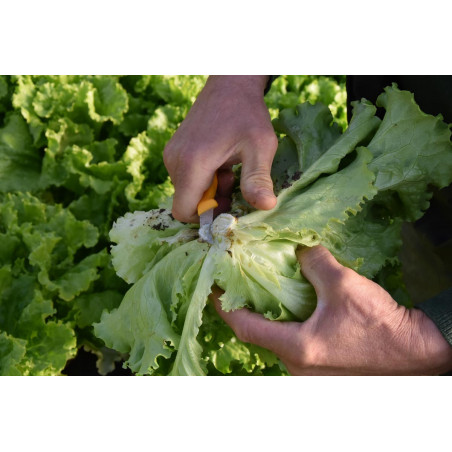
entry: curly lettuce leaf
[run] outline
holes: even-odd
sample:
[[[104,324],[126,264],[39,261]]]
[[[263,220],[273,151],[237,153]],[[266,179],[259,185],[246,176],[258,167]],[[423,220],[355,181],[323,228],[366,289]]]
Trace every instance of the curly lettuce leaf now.
[[[0,272],[0,329],[1,343],[6,356],[0,355],[0,372],[6,374],[37,375],[49,375],[58,374],[64,367],[67,360],[75,355],[76,347],[76,341],[73,329],[59,321],[51,320],[56,311],[51,300],[44,296],[43,292],[37,289],[38,285],[35,277],[29,274],[13,275],[9,267],[1,267]]]
[[[378,130],[368,146],[374,157],[374,161],[370,164],[370,168],[376,175],[376,185],[379,190],[396,192],[401,202],[400,206],[403,210],[403,215],[406,220],[413,221],[419,219],[428,207],[432,192],[429,188],[430,184],[440,188],[446,187],[451,181],[452,154],[451,133],[450,126],[443,122],[441,116],[435,117],[423,113],[415,102],[413,94],[407,91],[400,91],[394,86],[386,88],[384,93],[377,98],[377,105],[385,108],[387,112]]]
[[[7,118],[5,126],[0,129],[0,192],[5,192],[17,190],[30,191],[36,190],[39,184],[41,167],[41,156],[39,151],[32,147],[32,139],[29,133],[27,125],[21,116],[17,114],[12,114]]]
[[[193,333],[196,329],[196,315],[190,307],[191,300],[195,300],[193,306],[202,299],[206,301],[207,295],[194,284],[198,279],[209,247],[197,241],[191,241],[177,248],[154,265],[151,270],[135,283],[127,293],[119,308],[110,313],[104,312],[99,323],[94,324],[95,334],[104,340],[107,346],[123,353],[128,353],[129,357],[126,363],[133,371],[139,374],[153,373],[159,366],[159,356],[169,359],[181,340],[181,331],[178,330],[176,322],[177,315],[176,310],[186,310],[188,318],[194,322],[192,326],[187,320],[187,332],[183,338],[182,346],[185,346],[185,341],[192,341],[189,330]],[[192,277],[185,277],[193,272]],[[181,366],[190,365],[184,362]],[[175,260],[179,264],[175,267]],[[209,293],[212,282],[210,280]]]
[[[296,245],[292,242],[283,240],[276,240],[262,243],[254,240],[248,243],[232,245],[228,252],[219,253],[215,276],[215,283],[226,292],[220,297],[224,311],[228,311],[237,309],[247,306],[263,314],[268,318],[282,320],[307,319],[315,308],[316,302],[315,294],[312,287],[300,273],[295,254]]]
[[[257,211],[239,219],[237,226],[237,234],[241,237],[251,237],[261,240],[266,240],[270,237],[291,240],[298,243],[311,246],[319,243],[319,238],[329,222],[337,221],[344,222],[350,213],[355,215],[361,208],[361,204],[373,198],[377,192],[373,184],[374,174],[366,168],[372,157],[369,151],[362,147],[357,150],[356,159],[343,169],[327,177],[320,178],[306,187],[303,176],[289,188],[280,193],[276,207],[270,211]]]
[[[331,147],[341,134],[339,127],[333,120],[330,110],[324,105],[320,103],[313,105],[306,103],[297,106],[294,110],[288,109],[281,111],[280,116],[273,121],[275,131],[287,136],[283,140],[290,139],[293,143],[298,152],[298,170],[302,173],[306,171],[323,153]],[[272,165],[272,170],[274,169],[274,165]]]
[[[203,344],[203,355],[209,375],[283,375],[287,373],[275,355],[267,350],[249,343],[244,343],[238,340],[230,327],[219,317],[211,303],[209,301],[203,313],[202,324],[198,336],[198,340]]]
[[[270,90],[265,97],[265,101],[269,109],[272,118],[277,118],[279,114],[283,109],[294,108],[299,104],[308,103],[312,104],[321,103],[328,107],[334,116],[334,121],[338,123],[344,131],[347,127],[347,117],[345,76],[303,75],[287,75],[285,76],[279,76],[273,83]]]
[[[0,332],[0,376],[17,376],[21,375],[19,368],[20,363],[24,357],[26,352],[26,341],[23,339],[15,338],[4,332]]]
[[[163,153],[163,147],[157,146],[153,138],[148,136],[147,132],[143,132],[131,140],[129,145],[122,159],[132,180],[125,188],[125,195],[130,206],[134,209],[140,209],[144,206],[152,204],[157,206],[169,196],[173,195],[174,189],[169,180],[167,172],[163,165],[162,155]],[[147,183],[151,177],[157,184],[148,185]]]
[[[197,237],[197,231],[188,228],[173,218],[170,211],[162,208],[145,212],[137,211],[133,213],[128,213],[115,222],[110,232],[110,240],[117,244],[112,247],[111,251],[113,264],[119,276],[129,283],[134,283],[150,270],[154,264],[173,248]]]

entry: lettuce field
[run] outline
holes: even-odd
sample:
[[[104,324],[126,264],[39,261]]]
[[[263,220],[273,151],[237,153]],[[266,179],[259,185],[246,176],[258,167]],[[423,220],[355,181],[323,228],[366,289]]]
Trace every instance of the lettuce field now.
[[[452,158],[449,127],[438,118],[422,114],[409,93],[390,88],[379,101],[388,113],[382,121],[375,117],[375,106],[365,101],[356,104],[350,127],[347,123],[345,76],[280,76],[265,97],[280,142],[272,174],[280,204],[272,216],[246,209],[238,191],[233,203],[240,216],[236,232],[264,262],[248,280],[259,281],[250,293],[233,292],[242,283],[235,266],[223,261],[232,253],[213,256],[206,244],[198,242],[195,225],[181,225],[170,217],[172,185],[162,159],[163,148],[188,112],[206,80],[205,76],[153,76],[0,76],[0,375],[67,375],[84,373],[73,364],[87,357],[96,364],[96,372],[102,375],[124,372],[142,374],[199,374],[278,375],[286,372],[273,354],[237,341],[201,296],[197,312],[193,314],[204,259],[214,271],[206,281],[230,290],[224,301],[232,310],[243,306],[245,295],[256,310],[276,319],[306,318],[316,304],[309,286],[294,274],[294,245],[323,243],[345,264],[380,283],[403,305],[413,304],[402,279],[402,268],[398,255],[402,242],[402,224],[421,219],[434,189],[440,189],[452,183]],[[154,325],[147,287],[171,287],[168,326]],[[272,305],[268,282],[305,295],[301,307],[289,296],[280,296],[283,305]],[[264,254],[252,247],[265,242],[267,247],[278,245],[281,274],[270,271]],[[167,217],[165,231],[132,227],[133,221],[151,221],[143,216],[147,212]],[[202,318],[196,326],[188,325],[190,318]],[[310,210],[323,198],[322,209]],[[431,156],[442,161],[434,166]],[[159,280],[164,273],[169,280]]]

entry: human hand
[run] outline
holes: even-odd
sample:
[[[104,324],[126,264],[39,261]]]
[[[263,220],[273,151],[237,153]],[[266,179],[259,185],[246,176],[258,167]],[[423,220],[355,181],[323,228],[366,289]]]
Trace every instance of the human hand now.
[[[223,212],[228,210],[234,182],[232,165],[242,162],[241,187],[244,198],[254,207],[265,210],[273,208],[276,203],[270,172],[278,142],[272,126],[269,113],[263,99],[263,92],[269,76],[211,76],[186,117],[165,148],[163,156],[164,161],[175,188],[172,213],[176,219],[186,222],[198,222],[199,218],[196,213],[198,203],[204,192],[211,184],[215,171],[218,170],[218,179],[217,200],[219,204],[218,211]]]
[[[329,251],[320,245],[312,248],[306,248],[297,253],[303,274],[314,286],[318,299],[317,306],[312,316],[303,323],[270,321],[261,315],[245,309],[229,312],[222,311],[219,297],[222,293],[218,288],[214,289],[213,296],[218,313],[231,327],[240,340],[258,345],[273,351],[286,366],[290,374],[297,375],[431,375],[444,373],[452,369],[452,349],[435,325],[422,311],[401,306],[380,286],[355,272],[339,264]]]

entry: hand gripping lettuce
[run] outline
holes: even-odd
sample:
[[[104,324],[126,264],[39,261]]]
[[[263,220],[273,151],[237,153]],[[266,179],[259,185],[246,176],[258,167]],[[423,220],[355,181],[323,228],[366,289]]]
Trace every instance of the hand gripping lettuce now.
[[[126,365],[137,374],[197,375],[230,373],[241,374],[279,374],[285,371],[270,352],[237,340],[208,304],[211,287],[216,284],[223,290],[222,307],[226,312],[246,306],[275,321],[306,320],[316,307],[316,296],[312,286],[301,274],[295,254],[296,247],[323,244],[343,263],[369,278],[374,278],[385,265],[397,263],[397,253],[401,245],[401,224],[418,219],[428,206],[432,185],[441,188],[452,183],[452,149],[449,126],[439,117],[429,116],[420,111],[411,93],[401,91],[395,86],[386,88],[376,103],[387,110],[383,120],[375,117],[376,107],[364,99],[354,104],[353,118],[343,135],[326,106],[303,104],[292,110],[283,110],[274,125],[281,138],[272,171],[278,203],[272,211],[254,211],[236,192],[231,213],[219,215],[212,224],[213,245],[199,239],[196,225],[185,225],[173,219],[168,209],[130,213],[116,222],[111,231],[113,263],[119,275],[132,285],[118,309],[102,315],[101,321],[95,325],[95,332],[109,347],[130,355]]]

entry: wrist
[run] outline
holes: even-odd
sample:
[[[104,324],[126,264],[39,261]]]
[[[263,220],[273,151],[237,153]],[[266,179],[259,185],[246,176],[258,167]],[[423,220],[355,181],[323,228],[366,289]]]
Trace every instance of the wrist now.
[[[213,75],[208,78],[206,85],[206,88],[216,90],[236,92],[238,91],[242,93],[254,94],[263,97],[264,93],[269,77],[268,75]]]

